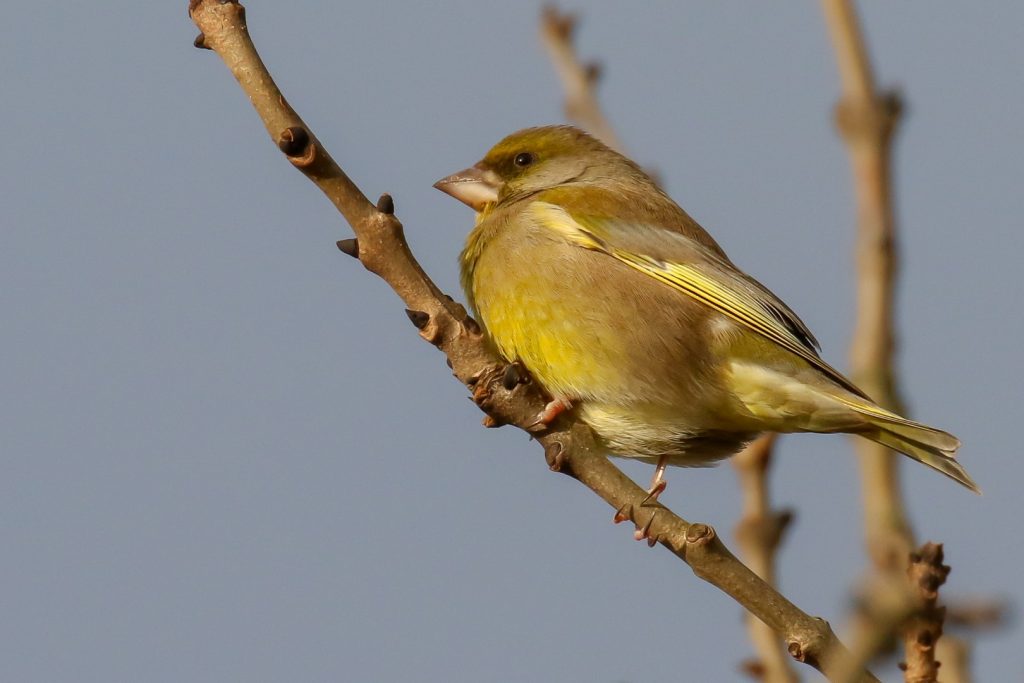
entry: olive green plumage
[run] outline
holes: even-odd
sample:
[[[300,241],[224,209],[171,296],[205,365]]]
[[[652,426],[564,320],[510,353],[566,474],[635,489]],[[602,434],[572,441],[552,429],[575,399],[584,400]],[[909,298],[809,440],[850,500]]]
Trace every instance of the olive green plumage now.
[[[732,454],[761,431],[849,432],[877,441],[935,468],[975,491],[977,487],[953,457],[960,442],[951,435],[881,409],[837,371],[820,359],[813,335],[795,313],[765,287],[736,268],[713,239],[631,161],[574,127],[558,126],[522,130],[502,140],[476,166],[438,182],[437,186],[479,211],[460,260],[462,283],[472,307],[497,350],[509,361],[520,361],[553,398],[568,399],[614,455],[679,465],[702,465]]]

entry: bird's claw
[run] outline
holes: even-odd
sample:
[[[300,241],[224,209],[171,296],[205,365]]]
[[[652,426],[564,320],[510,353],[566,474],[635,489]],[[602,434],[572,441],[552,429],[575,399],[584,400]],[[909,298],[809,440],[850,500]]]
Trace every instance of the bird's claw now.
[[[628,520],[631,518],[633,513],[631,504],[627,503],[618,508],[618,509],[613,517],[613,523],[618,524]]]
[[[649,547],[654,547],[661,539],[656,535],[652,536],[650,532],[653,522],[658,510],[655,509],[645,524],[640,527],[639,523],[633,535],[635,540],[639,541],[646,540]],[[618,508],[613,518],[613,523],[618,524],[628,520],[634,520],[633,514],[635,510],[631,504],[627,503]]]
[[[651,536],[650,530],[658,510],[654,510],[646,523],[642,527],[638,526],[634,533],[634,539],[638,541],[646,540],[649,547],[653,547],[658,541],[657,536]]]
[[[663,479],[661,479],[652,485],[652,486],[648,491],[647,495],[641,503],[641,507],[657,504],[660,495],[667,487],[667,482]]]

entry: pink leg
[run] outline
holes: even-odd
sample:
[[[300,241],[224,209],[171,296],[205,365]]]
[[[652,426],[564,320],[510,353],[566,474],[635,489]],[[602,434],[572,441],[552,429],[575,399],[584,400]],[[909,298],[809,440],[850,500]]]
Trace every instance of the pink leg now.
[[[666,455],[659,458],[657,465],[648,490],[648,495],[641,504],[644,505],[652,502],[656,502],[661,493],[666,489],[667,483],[664,478],[667,465],[668,456]]]
[[[664,478],[664,474],[666,469],[668,456],[664,455],[659,458],[647,495],[641,503],[641,506],[652,504],[656,504],[659,496],[667,488],[667,483]],[[648,538],[648,527],[638,528],[634,533],[634,537],[637,541],[649,539],[649,546],[655,543]]]

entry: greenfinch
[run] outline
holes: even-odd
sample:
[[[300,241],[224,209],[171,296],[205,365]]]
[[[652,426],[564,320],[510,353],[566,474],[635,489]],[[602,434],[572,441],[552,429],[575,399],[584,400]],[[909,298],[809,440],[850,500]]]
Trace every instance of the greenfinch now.
[[[478,212],[460,257],[461,280],[470,305],[495,349],[508,362],[521,364],[552,399],[537,420],[545,425],[562,411],[572,409],[594,432],[610,454],[657,464],[650,491],[656,496],[664,487],[664,466],[702,466],[731,455],[761,432],[852,433],[875,441],[936,469],[974,491],[979,489],[953,455],[961,443],[951,434],[904,418],[883,408],[820,357],[815,337],[797,315],[767,288],[737,268],[711,236],[660,188],[637,164],[580,130],[567,125],[524,129],[503,139],[476,165],[438,181],[435,186]]]

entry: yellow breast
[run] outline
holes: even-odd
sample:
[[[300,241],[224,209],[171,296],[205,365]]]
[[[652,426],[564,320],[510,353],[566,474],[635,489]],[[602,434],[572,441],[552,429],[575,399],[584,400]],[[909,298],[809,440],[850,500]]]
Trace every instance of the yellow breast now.
[[[549,392],[576,398],[586,398],[612,391],[623,391],[628,379],[625,375],[628,363],[621,342],[611,327],[614,317],[605,304],[594,301],[592,274],[573,260],[581,256],[543,234],[500,218],[479,223],[469,237],[462,258],[463,285],[481,322],[500,353],[507,359],[521,361]]]

